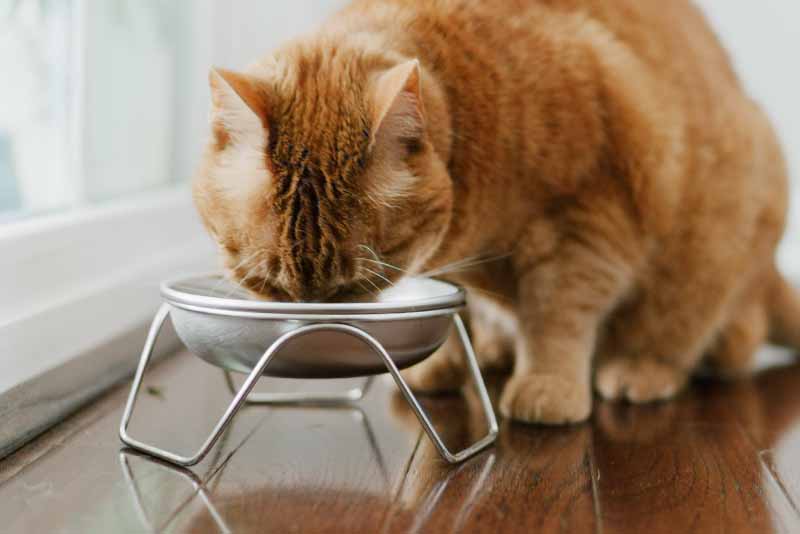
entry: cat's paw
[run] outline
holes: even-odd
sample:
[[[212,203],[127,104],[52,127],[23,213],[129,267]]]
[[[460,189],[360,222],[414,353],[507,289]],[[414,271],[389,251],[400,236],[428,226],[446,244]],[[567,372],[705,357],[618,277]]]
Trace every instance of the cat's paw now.
[[[477,359],[481,370],[486,370],[507,371],[513,369],[513,353],[512,348],[509,343],[501,338],[479,335],[475,331],[473,334],[473,344]]]
[[[688,380],[688,374],[683,370],[652,358],[613,358],[600,363],[595,373],[595,387],[597,391],[603,398],[611,400],[620,400],[625,399],[634,403],[644,403],[665,400],[673,397],[682,390]]]
[[[511,314],[485,298],[471,296],[470,307],[470,335],[481,370],[493,370],[504,371],[513,369],[514,357],[514,345],[516,337],[516,319]]]
[[[454,392],[459,390],[466,380],[466,369],[461,356],[452,352],[457,349],[449,344],[445,344],[440,350],[420,363],[401,372],[403,377],[411,389],[417,392],[430,394]]]
[[[521,422],[549,424],[562,424],[582,422],[590,416],[592,407],[591,389],[589,385],[554,375],[531,374],[512,377],[506,385],[500,403],[500,411],[504,416]]]

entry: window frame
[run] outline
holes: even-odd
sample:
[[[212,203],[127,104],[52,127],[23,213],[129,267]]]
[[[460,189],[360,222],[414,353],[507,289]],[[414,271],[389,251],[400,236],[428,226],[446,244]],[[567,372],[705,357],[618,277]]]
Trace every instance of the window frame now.
[[[160,304],[159,283],[177,272],[200,272],[212,270],[216,264],[214,246],[201,227],[193,208],[189,189],[184,185],[141,194],[126,200],[56,215],[39,217],[0,226],[0,296],[0,337],[0,459],[132,372],[150,320]],[[178,347],[173,334],[160,344],[160,354],[172,351]],[[110,255],[117,268],[111,270],[97,255]],[[19,297],[26,294],[40,296],[25,304]],[[54,270],[52,277],[41,276],[48,270]],[[145,243],[145,249],[132,243]]]
[[[205,79],[214,51],[213,1],[196,1],[187,17],[190,37],[191,58],[187,56],[183,72],[197,89],[176,109],[174,137],[180,141],[174,148],[171,181],[146,191],[123,194],[122,198],[96,204],[88,203],[87,178],[87,103],[92,73],[87,72],[88,39],[85,34],[92,7],[90,0],[72,0],[70,20],[71,36],[69,55],[70,92],[66,103],[68,160],[63,170],[71,195],[64,200],[63,211],[6,216],[0,222],[0,422],[0,458],[7,455],[133,372],[151,319],[160,304],[159,285],[162,280],[182,272],[206,272],[217,268],[215,248],[196,216],[188,184],[173,180],[186,178],[201,148],[208,98]],[[172,353],[180,346],[174,333],[167,330],[160,339],[157,355]]]

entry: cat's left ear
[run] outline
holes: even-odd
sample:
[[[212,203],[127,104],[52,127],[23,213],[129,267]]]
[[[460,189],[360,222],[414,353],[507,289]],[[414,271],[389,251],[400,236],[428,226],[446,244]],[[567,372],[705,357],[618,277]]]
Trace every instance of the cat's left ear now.
[[[421,90],[421,71],[419,61],[415,59],[400,64],[386,71],[379,76],[372,89],[372,104],[373,108],[372,125],[372,145],[383,139],[395,139],[405,145],[416,146],[421,143],[425,133],[425,118]]]
[[[259,81],[247,75],[216,68],[212,68],[209,74],[212,108],[211,122],[214,131],[223,131],[227,136],[232,136],[234,140],[255,135],[264,136],[266,131],[267,121],[267,100]]]

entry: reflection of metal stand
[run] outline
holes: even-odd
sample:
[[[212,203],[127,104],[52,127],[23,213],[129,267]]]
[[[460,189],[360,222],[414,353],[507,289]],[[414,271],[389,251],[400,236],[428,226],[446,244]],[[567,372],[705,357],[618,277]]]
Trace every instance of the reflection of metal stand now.
[[[207,483],[211,474],[219,482],[222,472],[228,464],[226,462],[220,463],[220,456],[221,450],[218,446],[209,467],[209,472],[205,473],[206,484],[193,472],[187,469],[144,456],[139,456],[134,452],[120,452],[119,459],[124,478],[130,490],[136,512],[147,532],[159,532],[168,525],[154,525],[154,520],[146,510],[143,502],[142,493],[129,462],[129,457],[138,457],[143,461],[148,462],[166,471],[174,472],[189,483],[221,533],[233,532],[226,524],[223,516],[214,505],[207,493],[214,493]],[[368,417],[359,406],[343,404],[333,406],[321,406],[317,409],[326,410],[344,411],[353,416],[355,421],[363,427],[365,436],[378,467],[386,491],[390,491],[391,483],[386,465]],[[228,426],[220,439],[222,443],[229,437],[232,426]],[[172,512],[170,517],[174,518],[189,502],[188,498],[177,510]],[[291,409],[295,406],[284,405],[284,409]]]
[[[140,521],[149,532],[155,532],[160,531],[160,527],[154,526],[144,507],[140,490],[130,467],[126,453],[120,452],[119,459],[124,478],[132,494],[136,511]],[[194,490],[195,494],[199,495],[213,520],[221,532],[226,533],[233,532],[228,527],[220,514],[216,509],[208,496],[202,483],[195,474],[190,471],[179,468],[165,466],[164,468],[172,470],[190,483]]]
[[[297,337],[322,331],[337,332],[362,340],[381,359],[441,456],[450,463],[458,463],[474,455],[494,442],[498,431],[497,421],[464,324],[457,314],[453,313],[452,317],[464,349],[469,370],[475,383],[489,428],[486,436],[463,450],[453,453],[448,449],[433,426],[428,416],[401,375],[391,356],[375,338],[363,330],[349,324],[329,323],[314,324],[300,327],[281,336],[269,347],[251,371],[208,437],[195,454],[188,456],[182,456],[136,440],[128,434],[127,430],[147,365],[149,361],[159,332],[169,313],[170,307],[164,303],[157,313],[151,326],[132,385],[120,426],[120,439],[132,448],[169,462],[184,466],[196,465],[205,457],[243,404],[249,402],[276,403],[341,402],[345,403],[360,399],[369,384],[369,378],[361,390],[355,390],[339,395],[319,395],[297,394],[287,395],[264,394],[251,398],[251,391],[272,360],[286,343]],[[415,314],[409,313],[408,318],[413,319]]]
[[[462,465],[456,469],[451,470],[443,477],[437,480],[431,489],[427,492],[425,497],[415,509],[414,521],[407,531],[411,534],[425,531],[425,527],[433,512],[437,507],[451,480],[461,472],[466,466]],[[475,502],[476,497],[485,486],[486,479],[495,462],[495,454],[491,453],[480,460],[483,464],[478,475],[470,485],[468,493],[462,487],[460,510],[456,513],[451,512],[453,532],[460,532],[464,521]]]

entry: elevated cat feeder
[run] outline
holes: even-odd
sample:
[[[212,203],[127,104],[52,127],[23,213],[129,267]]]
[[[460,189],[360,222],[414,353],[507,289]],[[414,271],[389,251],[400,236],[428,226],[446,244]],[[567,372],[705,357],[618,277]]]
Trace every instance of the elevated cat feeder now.
[[[450,463],[459,463],[494,443],[499,428],[465,326],[457,313],[465,306],[465,291],[458,286],[434,279],[408,278],[380,293],[376,301],[359,303],[288,303],[256,301],[218,275],[202,275],[165,282],[160,288],[164,302],[153,320],[132,385],[120,426],[120,438],[128,447],[180,466],[194,466],[207,455],[243,404],[338,404],[360,401],[375,375],[389,373],[442,457]],[[178,336],[192,353],[225,371],[227,382],[233,393],[233,400],[196,453],[190,456],[182,456],[132,438],[127,430],[154,345],[167,316],[171,317]],[[474,381],[489,428],[486,436],[459,452],[451,452],[443,442],[426,413],[401,375],[400,370],[421,362],[435,352],[450,335],[452,323],[464,348],[467,366]],[[323,394],[289,393],[250,393],[261,376],[314,379],[364,377],[363,386],[348,391]],[[231,372],[247,374],[244,384],[237,390],[230,376]]]

